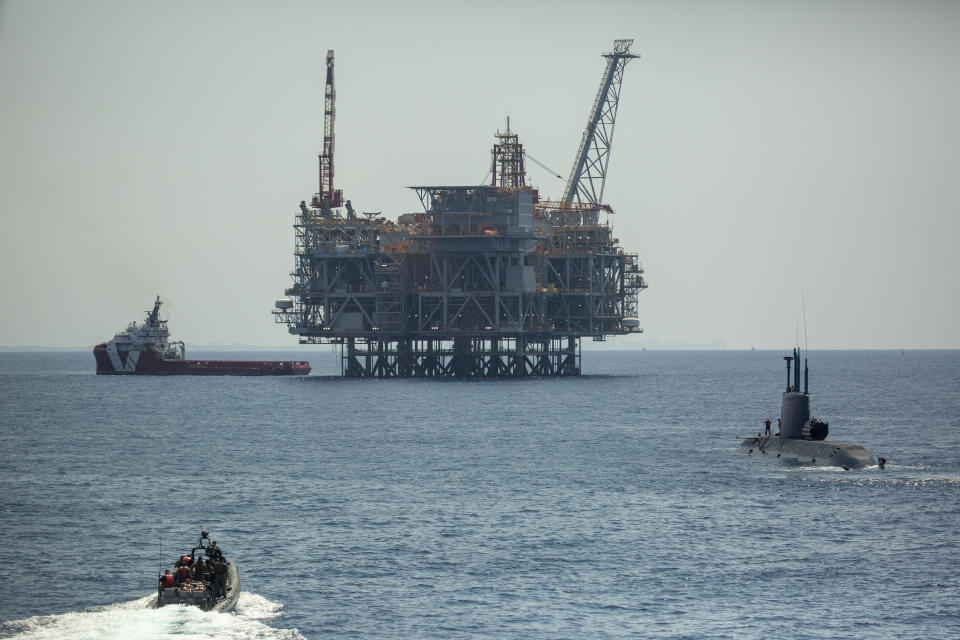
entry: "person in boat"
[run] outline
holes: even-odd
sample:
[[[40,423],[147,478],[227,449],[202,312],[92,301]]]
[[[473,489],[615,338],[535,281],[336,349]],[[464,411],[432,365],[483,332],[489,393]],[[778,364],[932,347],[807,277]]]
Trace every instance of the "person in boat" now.
[[[771,427],[772,423],[770,419],[768,418],[764,421],[765,429],[765,435],[771,435]]]
[[[225,597],[226,593],[225,591],[227,574],[227,563],[221,558],[214,563],[214,590],[215,598]]]
[[[174,577],[168,568],[160,579],[160,584],[161,588],[170,588],[176,586],[176,582]]]
[[[185,582],[189,580],[191,576],[191,572],[189,566],[181,560],[177,563],[180,565],[176,568],[175,578],[176,586],[181,586]]]
[[[199,560],[194,561],[191,567],[192,578],[196,581],[203,582],[207,579],[206,576],[207,572],[206,567],[203,561],[198,559]]]
[[[216,541],[212,541],[207,551],[208,557],[212,558],[216,561],[222,559],[223,555]]]

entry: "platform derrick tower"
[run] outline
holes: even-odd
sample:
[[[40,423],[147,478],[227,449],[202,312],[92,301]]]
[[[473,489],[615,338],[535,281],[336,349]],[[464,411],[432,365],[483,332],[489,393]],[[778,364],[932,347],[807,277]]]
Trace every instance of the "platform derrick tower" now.
[[[380,300],[376,286],[382,257],[377,254],[382,234],[391,230],[393,225],[377,214],[369,213],[358,215],[349,199],[344,201],[342,190],[335,188],[334,178],[335,120],[336,96],[334,81],[334,52],[329,50],[326,57],[326,74],[324,94],[324,136],[319,161],[319,189],[309,203],[301,201],[294,226],[295,234],[295,269],[291,274],[293,285],[285,290],[287,297],[278,300],[274,311],[277,322],[287,324],[291,333],[299,335],[301,343],[344,342],[344,333],[363,327],[376,327],[375,310]]]
[[[344,374],[349,377],[510,377],[579,375],[581,338],[601,340],[607,335],[640,332],[635,312],[638,292],[645,286],[637,257],[624,252],[599,214],[613,211],[601,201],[624,64],[636,56],[629,53],[630,40],[617,40],[608,61],[563,199],[540,202],[538,190],[527,184],[524,148],[507,120],[506,131],[496,133],[491,159],[491,182],[480,185],[411,187],[420,198],[424,213],[399,215],[396,224],[374,214],[357,215],[333,184],[333,54],[329,52],[320,189],[309,207],[302,201],[295,226],[297,238],[294,284],[277,304],[276,317],[304,342],[340,344]]]

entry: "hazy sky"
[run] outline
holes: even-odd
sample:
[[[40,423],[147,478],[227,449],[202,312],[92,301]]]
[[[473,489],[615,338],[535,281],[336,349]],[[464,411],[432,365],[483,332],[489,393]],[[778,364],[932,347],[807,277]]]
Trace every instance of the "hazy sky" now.
[[[650,288],[642,294],[639,315],[647,334],[615,341],[621,347],[721,340],[730,347],[787,348],[794,343],[804,296],[810,348],[960,348],[960,188],[960,2],[642,2],[182,2],[18,1],[0,3],[0,345],[92,346],[142,315],[158,292],[167,302],[172,334],[188,343],[294,344],[296,340],[269,315],[274,301],[291,282],[294,216],[299,202],[317,191],[317,156],[322,140],[324,55],[336,50],[338,185],[358,209],[396,215],[421,209],[410,184],[477,184],[487,172],[493,135],[508,114],[529,153],[567,177],[613,39],[634,37],[637,59],[626,68],[606,190],[616,236],[645,263]],[[543,194],[559,196],[563,183],[530,163],[527,173]]]

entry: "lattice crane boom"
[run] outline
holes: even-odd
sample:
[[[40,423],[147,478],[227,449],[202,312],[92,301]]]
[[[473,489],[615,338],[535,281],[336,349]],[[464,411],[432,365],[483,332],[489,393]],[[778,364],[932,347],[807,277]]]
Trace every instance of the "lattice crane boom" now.
[[[601,205],[620,91],[625,65],[632,59],[641,57],[628,52],[633,39],[615,40],[613,51],[602,56],[608,60],[597,95],[573,166],[566,186],[563,200],[568,203],[577,202]]]
[[[328,208],[338,207],[342,205],[342,191],[334,189],[334,131],[335,109],[334,62],[334,50],[328,50],[326,62],[326,71],[324,115],[324,133],[323,150],[319,157],[320,163],[320,181],[318,197],[319,205]]]

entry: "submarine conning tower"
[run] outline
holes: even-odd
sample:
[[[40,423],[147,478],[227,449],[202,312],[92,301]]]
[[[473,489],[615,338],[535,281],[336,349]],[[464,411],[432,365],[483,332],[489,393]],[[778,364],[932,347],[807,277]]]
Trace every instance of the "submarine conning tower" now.
[[[792,356],[784,356],[787,367],[787,386],[782,398],[781,415],[781,426],[780,437],[784,439],[804,439],[803,428],[810,418],[810,402],[808,392],[808,371],[805,362],[804,367],[804,390],[800,392],[800,358],[798,349],[794,348]]]

